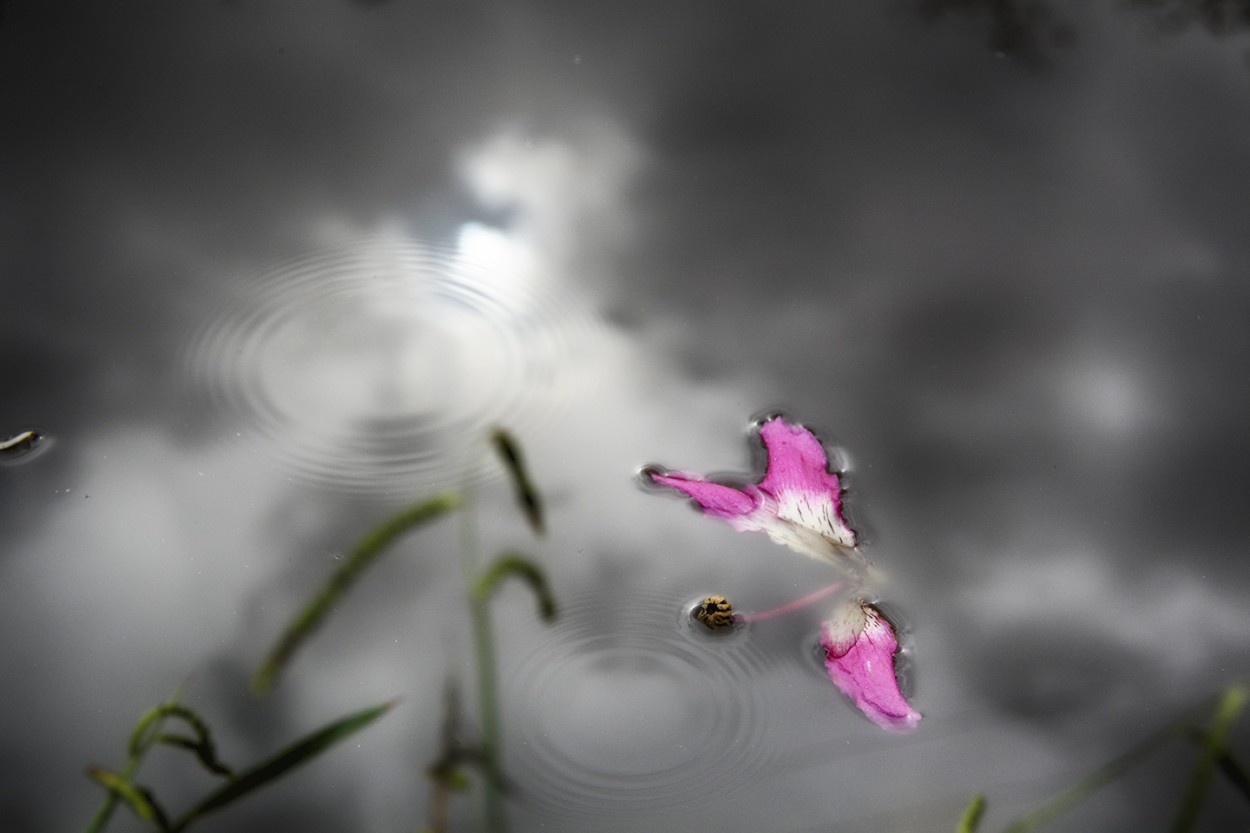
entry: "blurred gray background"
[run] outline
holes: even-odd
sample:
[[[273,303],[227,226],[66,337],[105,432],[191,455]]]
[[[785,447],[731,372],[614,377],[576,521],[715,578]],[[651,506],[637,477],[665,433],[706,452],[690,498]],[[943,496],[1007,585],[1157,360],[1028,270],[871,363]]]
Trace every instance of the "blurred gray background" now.
[[[91,3],[5,1],[0,17],[0,433],[45,432],[41,452],[0,466],[0,830],[81,829],[101,797],[84,768],[121,766],[133,720],[175,688],[214,725],[223,757],[241,766],[344,712],[400,695],[395,713],[278,786],[205,822],[200,830],[413,831],[425,821],[446,678],[474,686],[459,559],[461,521],[445,522],[406,541],[352,592],[267,702],[250,699],[245,682],[279,628],[372,522],[437,488],[472,488],[480,555],[521,547],[546,564],[566,615],[544,628],[520,587],[503,591],[496,609],[513,827],[519,830],[671,830],[725,818],[742,830],[949,831],[970,794],[986,792],[995,830],[1250,670],[1250,511],[1250,14],[1243,3],[870,0],[834,3],[290,2]],[[819,609],[717,644],[687,632],[681,606],[709,591],[762,610],[833,580],[817,565],[637,489],[635,471],[648,462],[699,472],[750,472],[749,420],[778,407],[843,450],[851,518],[890,584],[883,598],[905,637],[907,682],[925,719],[913,736],[884,735],[839,698],[811,651]],[[1053,829],[1160,829],[1178,804],[1195,749],[1180,742]],[[550,536],[531,541],[484,439],[495,423],[516,431],[548,502]],[[142,777],[176,810],[212,785],[187,756],[158,751]],[[1201,829],[1242,829],[1250,808],[1221,781]],[[477,827],[477,791],[456,800],[455,830]],[[123,809],[111,830],[144,829]]]

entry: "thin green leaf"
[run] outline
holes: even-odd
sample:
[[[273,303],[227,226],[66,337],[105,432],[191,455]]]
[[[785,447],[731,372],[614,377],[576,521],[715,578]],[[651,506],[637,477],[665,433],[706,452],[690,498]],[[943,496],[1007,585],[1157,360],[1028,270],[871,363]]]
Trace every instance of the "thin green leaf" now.
[[[531,559],[521,554],[510,552],[500,555],[491,566],[481,574],[473,590],[474,600],[482,604],[488,601],[503,580],[513,577],[523,580],[535,594],[538,600],[540,616],[547,622],[556,617],[556,603],[543,570]]]
[[[1124,754],[1114,759],[1076,784],[1053,797],[1036,810],[1013,823],[1004,833],[1025,833],[1039,827],[1072,808],[1109,783],[1122,776],[1167,742],[1183,734],[1191,713],[1187,712],[1182,718],[1172,722]]]
[[[468,778],[463,768],[467,764],[488,770],[485,753],[479,748],[462,742],[460,736],[460,695],[458,686],[453,680],[449,680],[444,691],[444,715],[440,733],[441,741],[439,758],[427,767],[427,775],[434,781],[452,790],[468,789]],[[487,771],[487,778],[492,775]]]
[[[335,744],[367,726],[393,707],[394,702],[388,702],[344,717],[309,735],[267,760],[249,769],[202,800],[172,827],[173,831],[180,831],[194,820],[222,808],[308,762]]]
[[[162,734],[159,738],[160,743],[188,750],[193,753],[205,768],[214,774],[228,778],[233,777],[234,771],[217,757],[215,745],[208,739],[194,738],[180,735]]]
[[[149,709],[140,717],[129,738],[128,749],[129,755],[133,757],[139,755],[159,739],[160,731],[160,724],[169,717],[176,705],[172,700]]]
[[[405,533],[430,522],[462,505],[462,497],[456,492],[444,492],[402,511],[369,531],[357,544],[350,555],[317,594],[310,599],[290,623],[253,678],[252,683],[253,692],[259,695],[266,694],[297,648],[321,623],[349,588],[389,545]]]
[[[151,746],[155,743],[164,719],[161,709],[175,705],[181,695],[181,686],[165,703],[150,710],[143,715],[132,734],[129,749],[129,759],[120,774],[121,779],[128,782],[136,776],[144,758]],[[117,792],[109,790],[93,818],[85,829],[86,833],[99,833],[105,829],[117,804],[121,799]]]
[[[160,830],[165,831],[169,829],[167,817],[151,792],[147,789],[136,785],[120,774],[100,768],[93,767],[87,770],[88,777],[108,790],[131,808],[140,819],[156,825]]]
[[[956,833],[975,833],[986,807],[986,801],[983,794],[974,794],[962,812],[956,828]]]
[[[492,432],[491,439],[493,444],[512,480],[517,500],[532,530],[540,537],[545,534],[545,528],[543,504],[538,491],[529,475],[518,441],[506,429],[498,428]]]
[[[1210,731],[1204,734],[1203,753],[1194,769],[1182,803],[1172,827],[1173,833],[1186,833],[1194,828],[1216,768],[1225,752],[1228,735],[1250,697],[1250,687],[1244,684],[1237,684],[1226,689],[1216,706],[1213,722]]]
[[[1250,801],[1250,778],[1245,767],[1236,759],[1226,752],[1220,755],[1218,762],[1221,770],[1229,780],[1246,798]]]
[[[130,738],[130,755],[135,756],[145,743],[155,742],[189,750],[194,753],[203,765],[213,773],[228,777],[233,774],[231,769],[217,757],[216,750],[208,725],[197,713],[185,706],[172,703],[167,703],[152,708],[142,716]],[[194,733],[193,737],[163,733],[155,723],[170,718],[177,718],[185,722]]]

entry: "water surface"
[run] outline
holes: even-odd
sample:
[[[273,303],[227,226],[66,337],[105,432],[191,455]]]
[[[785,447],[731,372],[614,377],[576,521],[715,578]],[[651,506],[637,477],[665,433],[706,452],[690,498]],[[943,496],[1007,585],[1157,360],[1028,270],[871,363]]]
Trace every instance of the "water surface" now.
[[[100,796],[82,774],[87,764],[120,767],[132,721],[176,687],[216,726],[223,756],[243,764],[346,711],[402,695],[386,721],[272,791],[204,823],[203,830],[413,830],[429,813],[425,768],[436,756],[446,678],[473,681],[456,521],[420,533],[360,582],[265,704],[247,697],[246,679],[279,628],[372,522],[438,488],[471,488],[479,555],[521,548],[547,565],[564,616],[544,627],[520,586],[503,590],[495,614],[515,830],[628,830],[720,825],[769,830],[949,831],[970,794],[986,792],[994,830],[1250,669],[1245,542],[1250,539],[1249,331],[1250,76],[1246,28],[1181,0],[1159,4],[867,2],[748,11],[711,5],[326,2],[310,8],[231,3],[50,6],[13,0],[0,7],[0,276],[0,438],[38,430],[46,443],[0,468],[0,625],[3,629],[0,829],[45,830],[84,826]],[[821,609],[767,623],[726,641],[701,639],[681,616],[691,600],[719,591],[749,611],[782,604],[829,582],[828,570],[635,488],[643,463],[750,476],[749,420],[780,407],[843,449],[849,509],[905,634],[908,685],[925,720],[912,736],[884,735],[841,699],[811,653]],[[1145,829],[1174,811],[1189,760],[1182,749],[1101,794],[1054,829]],[[549,537],[532,540],[485,440],[496,424],[516,432],[547,502]],[[205,787],[189,763],[168,752],[147,780],[177,806]],[[1214,792],[1204,830],[1244,827],[1247,809],[1227,790]],[[473,796],[456,800],[455,830],[477,826]]]

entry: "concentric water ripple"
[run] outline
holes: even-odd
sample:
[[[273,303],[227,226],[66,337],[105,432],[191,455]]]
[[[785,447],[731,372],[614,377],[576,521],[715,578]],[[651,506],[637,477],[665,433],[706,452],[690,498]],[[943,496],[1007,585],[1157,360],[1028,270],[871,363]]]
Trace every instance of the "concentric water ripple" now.
[[[519,802],[542,816],[575,819],[587,830],[611,819],[659,815],[671,820],[683,805],[715,806],[716,799],[756,782],[775,760],[764,737],[769,714],[762,694],[771,660],[754,646],[749,631],[715,635],[690,622],[691,602],[654,597],[605,599],[581,596],[562,609],[561,618],[505,665],[504,690],[514,712],[505,721],[518,735],[510,739],[509,774],[517,781]]]
[[[383,493],[472,482],[496,474],[483,440],[490,426],[500,422],[523,436],[546,425],[580,394],[577,380],[587,376],[571,372],[579,341],[592,327],[591,317],[564,295],[541,288],[536,281],[468,261],[459,252],[392,240],[368,240],[280,264],[249,279],[241,288],[239,302],[211,320],[189,346],[186,378],[240,423],[239,434],[258,437],[262,446],[296,477],[352,491]]]

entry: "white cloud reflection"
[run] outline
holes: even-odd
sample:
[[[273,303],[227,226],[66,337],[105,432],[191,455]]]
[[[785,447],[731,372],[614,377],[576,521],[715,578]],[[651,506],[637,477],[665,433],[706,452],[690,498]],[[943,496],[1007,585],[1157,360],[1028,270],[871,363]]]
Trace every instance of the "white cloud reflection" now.
[[[8,729],[3,758],[18,780],[0,812],[5,830],[81,825],[97,796],[80,767],[119,762],[130,720],[195,670],[190,696],[220,730],[224,749],[264,753],[337,713],[402,692],[407,699],[381,729],[297,776],[269,809],[221,818],[225,829],[343,829],[321,800],[369,831],[413,827],[420,819],[444,676],[468,665],[454,526],[423,532],[362,583],[300,658],[269,708],[244,699],[243,678],[276,630],[363,530],[399,503],[477,473],[482,551],[528,545],[551,570],[559,597],[587,612],[581,653],[537,655],[590,671],[577,685],[515,711],[518,737],[537,730],[575,766],[612,769],[615,743],[636,775],[692,706],[724,704],[701,676],[599,665],[592,645],[672,626],[649,615],[600,630],[595,616],[644,598],[663,614],[705,590],[757,609],[789,600],[823,578],[808,564],[637,489],[631,474],[647,461],[702,471],[747,471],[746,418],[776,404],[850,445],[852,515],[877,528],[866,553],[895,578],[926,724],[907,746],[881,740],[844,705],[812,659],[802,618],[751,635],[779,673],[746,677],[771,777],[705,807],[752,827],[948,830],[969,792],[1004,785],[1023,808],[1084,763],[1098,764],[1137,738],[1141,717],[1243,668],[1240,555],[1245,536],[1245,290],[1243,70],[1230,50],[1187,40],[1178,54],[1096,21],[1070,69],[1028,78],[963,33],[901,24],[890,4],[866,3],[792,15],[509,7],[334,3],[299,15],[225,3],[151,14],[48,15],[34,4],[5,17],[6,63],[27,73],[1,93],[13,121],[0,143],[20,165],[4,214],[4,272],[23,281],[1,313],[6,419],[47,421],[58,445],[29,465],[4,469],[5,553],[0,568]],[[550,538],[529,542],[481,436],[497,421],[517,432],[548,502]],[[501,657],[570,633],[538,627],[522,590],[500,594]],[[532,814],[532,829],[641,829],[629,813],[553,820]],[[1063,750],[1055,737],[1098,722],[1109,728]],[[610,786],[631,813],[647,802],[621,778]],[[209,327],[198,361],[176,359],[201,325]],[[1112,796],[1112,809],[1140,816],[1157,808]],[[519,776],[543,763],[516,743]],[[722,727],[697,736],[715,760]],[[1202,540],[1189,548],[1185,522],[1198,515]],[[653,759],[685,764],[682,749],[666,746]],[[413,281],[414,268],[433,263],[439,277]]]

